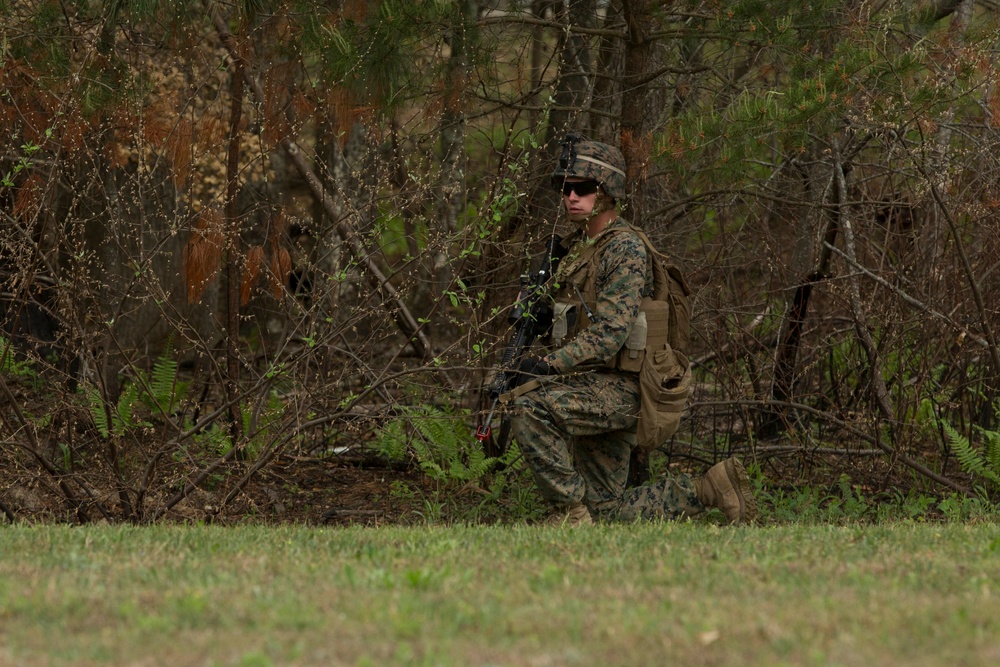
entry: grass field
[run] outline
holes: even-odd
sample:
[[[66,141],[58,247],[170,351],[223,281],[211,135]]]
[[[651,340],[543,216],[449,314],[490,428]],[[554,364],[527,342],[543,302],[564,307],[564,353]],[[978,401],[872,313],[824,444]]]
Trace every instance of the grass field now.
[[[990,665],[1000,664],[1000,526],[990,523],[780,526],[731,528],[696,522],[558,529],[527,526],[487,527],[358,528],[163,526],[159,527],[0,526],[0,665],[240,665],[552,665]]]

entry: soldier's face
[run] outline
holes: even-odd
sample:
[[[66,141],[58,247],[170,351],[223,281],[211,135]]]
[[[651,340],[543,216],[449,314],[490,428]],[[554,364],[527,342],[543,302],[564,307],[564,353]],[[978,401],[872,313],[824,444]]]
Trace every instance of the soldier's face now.
[[[574,221],[580,221],[587,220],[593,213],[597,197],[598,186],[597,181],[581,179],[567,179],[563,186],[563,201],[570,219]]]

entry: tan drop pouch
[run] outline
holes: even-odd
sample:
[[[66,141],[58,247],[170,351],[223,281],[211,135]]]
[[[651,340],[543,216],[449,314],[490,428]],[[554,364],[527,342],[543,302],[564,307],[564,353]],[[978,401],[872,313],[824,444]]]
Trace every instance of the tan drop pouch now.
[[[640,386],[640,412],[637,431],[637,444],[639,448],[648,451],[655,449],[666,442],[678,430],[683,410],[685,409],[692,380],[690,364],[686,356],[672,349],[666,342],[656,351],[647,350],[639,372]]]

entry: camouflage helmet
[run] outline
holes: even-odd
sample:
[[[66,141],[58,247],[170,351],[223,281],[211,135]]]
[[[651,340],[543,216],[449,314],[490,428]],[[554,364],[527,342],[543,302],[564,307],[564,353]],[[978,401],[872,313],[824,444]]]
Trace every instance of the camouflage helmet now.
[[[600,142],[585,140],[578,135],[568,134],[562,143],[562,150],[557,167],[551,177],[553,185],[556,189],[561,189],[565,178],[579,178],[597,181],[608,196],[619,201],[625,198],[625,164],[623,156],[619,149]]]

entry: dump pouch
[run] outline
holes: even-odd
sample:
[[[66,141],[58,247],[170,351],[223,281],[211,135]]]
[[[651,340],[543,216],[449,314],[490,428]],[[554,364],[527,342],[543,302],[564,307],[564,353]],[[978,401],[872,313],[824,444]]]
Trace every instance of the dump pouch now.
[[[647,350],[639,372],[640,390],[640,411],[637,430],[637,448],[648,452],[659,447],[675,434],[678,429],[690,389],[692,377],[689,361],[685,355],[676,351],[668,344],[664,343],[658,350]]]

